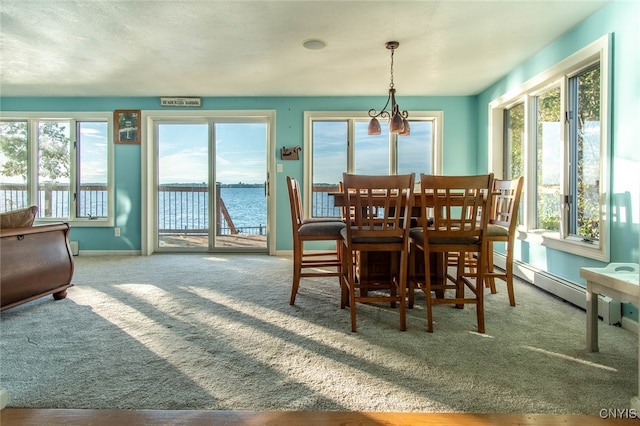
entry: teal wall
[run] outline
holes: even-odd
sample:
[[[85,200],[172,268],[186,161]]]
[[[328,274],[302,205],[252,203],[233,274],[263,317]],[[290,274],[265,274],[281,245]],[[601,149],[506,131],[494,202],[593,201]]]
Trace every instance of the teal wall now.
[[[276,138],[272,154],[283,167],[283,173],[276,173],[276,250],[292,250],[288,194],[286,188],[286,176],[291,175],[303,181],[303,161],[279,161],[279,147],[303,145],[304,111],[364,111],[384,105],[387,97],[258,97],[216,98],[204,97],[201,110],[276,110]],[[115,237],[112,228],[72,228],[70,239],[78,241],[81,251],[140,250],[143,224],[141,216],[141,145],[115,145],[115,204],[116,226],[121,227],[121,237]],[[400,89],[398,100],[404,110],[434,110],[443,111],[444,172],[450,174],[475,173],[477,140],[475,132],[477,111],[474,97],[403,97]],[[86,97],[70,98],[0,98],[2,111],[43,111],[47,112],[68,111],[112,111],[116,109],[138,109],[146,111],[160,110],[159,97],[127,98],[90,98]],[[185,108],[175,109],[181,111]]]
[[[506,76],[488,88],[477,97],[478,111],[478,170],[486,170],[488,166],[488,103],[506,93],[577,51],[610,32],[613,36],[613,76],[611,137],[612,145],[610,163],[611,178],[609,191],[612,204],[620,205],[623,201],[631,203],[631,210],[625,210],[625,220],[612,221],[610,241],[611,251],[610,262],[630,262],[637,263],[639,258],[640,188],[640,139],[638,131],[640,120],[640,34],[638,29],[640,21],[640,2],[617,1],[602,9],[523,63],[509,72]],[[579,274],[580,267],[603,267],[603,263],[517,240],[516,258],[557,275],[578,283],[584,283]],[[637,316],[635,308],[625,306],[625,316]]]

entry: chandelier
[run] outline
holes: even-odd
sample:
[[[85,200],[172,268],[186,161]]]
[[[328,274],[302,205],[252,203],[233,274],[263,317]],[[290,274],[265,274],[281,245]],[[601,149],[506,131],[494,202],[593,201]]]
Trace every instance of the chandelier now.
[[[370,109],[368,113],[371,118],[368,128],[368,135],[380,135],[381,129],[378,117],[389,119],[389,132],[401,135],[409,135],[410,131],[409,124],[407,120],[409,113],[405,110],[401,111],[395,100],[395,92],[393,76],[393,61],[395,49],[399,48],[399,42],[395,41],[390,41],[386,43],[386,48],[391,50],[390,83],[388,99],[382,110],[378,112],[374,109]],[[386,110],[391,102],[391,112]]]

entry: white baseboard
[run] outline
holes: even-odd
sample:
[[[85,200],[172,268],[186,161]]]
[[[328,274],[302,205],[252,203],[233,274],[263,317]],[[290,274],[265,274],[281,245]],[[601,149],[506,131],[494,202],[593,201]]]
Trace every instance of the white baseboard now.
[[[638,322],[630,318],[626,317],[622,317],[621,322],[622,328],[623,328],[632,332],[638,334],[639,330],[638,329]]]
[[[77,256],[79,253],[79,242],[77,241],[69,241],[69,243],[71,250],[73,256]]]
[[[586,288],[580,285],[548,273],[521,262],[514,261],[513,270],[514,275],[521,279],[534,285],[574,305],[586,310]],[[604,323],[611,325],[617,324],[621,324],[622,317],[621,312],[621,303],[603,295],[599,295],[598,306],[598,315],[602,318]],[[506,264],[506,258],[503,254],[494,252],[494,264],[500,268],[504,269]]]
[[[141,250],[80,250],[78,254],[80,256],[141,256]]]
[[[4,389],[0,389],[0,410],[6,407],[8,403],[9,395],[8,390]]]

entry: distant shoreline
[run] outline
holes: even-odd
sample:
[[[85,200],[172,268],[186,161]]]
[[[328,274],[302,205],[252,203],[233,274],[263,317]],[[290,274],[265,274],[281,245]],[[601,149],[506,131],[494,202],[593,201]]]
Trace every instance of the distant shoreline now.
[[[264,188],[265,184],[263,183],[219,183],[218,181],[217,186],[221,188]],[[162,187],[207,187],[207,183],[164,183],[159,185]]]

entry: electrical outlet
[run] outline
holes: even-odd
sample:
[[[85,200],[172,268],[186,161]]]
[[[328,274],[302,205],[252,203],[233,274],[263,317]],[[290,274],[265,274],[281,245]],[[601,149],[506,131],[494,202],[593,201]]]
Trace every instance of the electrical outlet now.
[[[121,233],[120,235],[120,229],[121,228],[117,227],[115,228],[114,229],[114,233],[116,237],[120,237]]]

